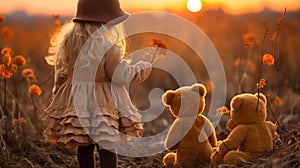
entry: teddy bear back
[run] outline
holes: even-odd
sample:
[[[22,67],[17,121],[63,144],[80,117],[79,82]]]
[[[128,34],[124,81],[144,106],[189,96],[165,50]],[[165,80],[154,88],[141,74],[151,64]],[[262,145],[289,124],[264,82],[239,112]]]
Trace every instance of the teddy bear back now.
[[[231,103],[231,110],[230,114],[231,118],[235,124],[235,125],[244,124],[253,124],[265,122],[267,114],[266,111],[266,106],[267,102],[266,97],[262,94],[259,95],[259,100],[257,94],[253,94],[246,93],[235,96],[232,100]]]
[[[189,154],[195,156],[199,161],[204,162],[210,162],[210,156],[213,151],[213,149],[208,140],[209,134],[208,136],[204,128],[204,125],[206,121],[202,115],[198,115],[192,127],[184,137],[183,137],[178,146],[178,152],[189,150]],[[189,121],[187,122],[191,122],[193,121]],[[191,156],[187,156],[185,157],[189,157]]]
[[[261,155],[259,154],[266,152],[264,151],[269,151],[273,149],[273,139],[272,132],[269,127],[265,124],[253,124],[248,126],[247,127],[247,133],[248,133],[244,141],[241,145],[239,149],[242,151],[249,152],[251,152],[254,157],[257,157],[254,155]]]
[[[189,131],[185,136],[185,139],[188,141],[199,142],[199,139],[201,131],[205,131],[203,129],[203,127],[205,120],[204,120],[202,115],[198,115],[196,119],[197,120],[191,121],[193,120],[185,119],[187,120],[186,122],[192,123],[192,127]]]

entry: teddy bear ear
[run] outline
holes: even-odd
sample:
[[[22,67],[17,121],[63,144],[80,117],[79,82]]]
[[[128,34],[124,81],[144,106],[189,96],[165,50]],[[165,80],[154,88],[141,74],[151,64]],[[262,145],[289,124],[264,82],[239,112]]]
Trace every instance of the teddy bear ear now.
[[[256,96],[260,95],[259,96],[260,101],[261,100],[266,104],[267,103],[267,99],[265,95],[261,93],[258,94],[257,92],[255,95]]]
[[[231,102],[231,109],[238,110],[240,107],[243,101],[243,99],[239,97],[234,97]]]
[[[197,83],[192,85],[192,90],[198,93],[202,96],[205,96],[207,92],[206,89],[206,87],[202,84]]]
[[[163,102],[165,106],[170,106],[173,100],[176,93],[175,91],[170,90],[168,91],[167,92],[163,94],[162,98],[162,102]]]

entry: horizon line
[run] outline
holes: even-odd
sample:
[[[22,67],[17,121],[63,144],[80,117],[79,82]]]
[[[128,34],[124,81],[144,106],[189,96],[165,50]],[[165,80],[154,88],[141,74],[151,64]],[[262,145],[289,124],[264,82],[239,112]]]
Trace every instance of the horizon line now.
[[[177,10],[172,9],[158,10],[137,10],[131,11],[133,10],[126,10],[130,13],[134,13],[146,11],[145,12],[153,11],[160,12],[180,13],[182,13],[187,14],[185,13],[194,14],[199,14],[212,11],[217,11],[222,12],[229,15],[235,16],[251,14],[256,14],[264,12],[268,12],[281,13],[284,11],[275,10],[271,8],[267,7],[262,8],[260,11],[251,11],[235,14],[227,11],[221,7],[217,8],[211,8],[204,10],[202,10],[199,12],[194,13],[183,9]],[[64,17],[70,17],[75,15],[69,14],[65,14],[67,13],[62,14],[58,13],[49,14],[41,13],[32,13],[25,10],[19,9],[17,9],[6,13],[0,13],[0,15],[7,16],[16,15],[14,14],[22,13],[26,15],[24,16],[47,16],[58,15]],[[295,13],[300,12],[300,7],[299,9],[289,10],[287,10],[287,13]]]

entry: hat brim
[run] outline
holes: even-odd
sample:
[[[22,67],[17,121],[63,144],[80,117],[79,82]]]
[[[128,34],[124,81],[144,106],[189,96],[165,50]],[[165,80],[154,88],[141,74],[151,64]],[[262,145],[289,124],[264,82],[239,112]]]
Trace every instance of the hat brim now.
[[[124,14],[123,15],[113,19],[107,22],[101,21],[94,19],[90,19],[77,17],[72,19],[74,23],[75,22],[85,22],[100,23],[108,25],[116,25],[123,22],[128,19],[130,15],[126,13]]]
[[[109,25],[116,25],[123,22],[128,19],[130,15],[129,14],[125,14],[112,20],[104,24]]]

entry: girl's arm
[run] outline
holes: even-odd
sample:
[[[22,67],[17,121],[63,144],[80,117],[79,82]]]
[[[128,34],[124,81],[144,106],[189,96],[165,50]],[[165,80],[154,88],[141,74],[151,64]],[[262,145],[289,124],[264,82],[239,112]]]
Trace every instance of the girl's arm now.
[[[113,46],[108,52],[106,55],[106,59],[105,68],[107,74],[113,83],[120,85],[125,85],[130,84],[132,85],[137,84],[143,81],[148,78],[150,74],[152,69],[152,65],[148,62],[140,61],[137,63],[133,65],[129,65],[128,61],[122,60],[121,59],[121,50],[118,46]]]

